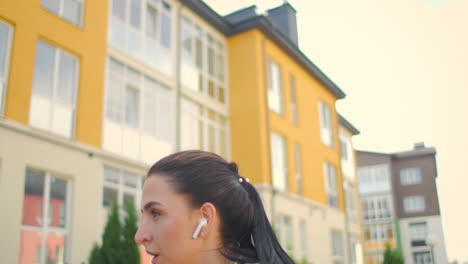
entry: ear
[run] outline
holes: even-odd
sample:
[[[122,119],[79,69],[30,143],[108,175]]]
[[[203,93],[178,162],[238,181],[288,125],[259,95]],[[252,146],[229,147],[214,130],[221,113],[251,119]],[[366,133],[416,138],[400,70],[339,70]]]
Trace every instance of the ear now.
[[[199,209],[199,210],[201,217],[206,219],[207,220],[207,224],[202,229],[203,233],[206,235],[212,230],[213,230],[217,216],[217,212],[216,208],[212,203],[208,202],[205,202]]]

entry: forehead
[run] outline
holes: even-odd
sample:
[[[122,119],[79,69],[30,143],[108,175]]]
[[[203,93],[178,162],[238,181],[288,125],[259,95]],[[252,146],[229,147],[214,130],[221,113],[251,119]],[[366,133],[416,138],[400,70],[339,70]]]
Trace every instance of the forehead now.
[[[167,206],[185,208],[189,208],[189,201],[185,195],[180,194],[176,192],[174,187],[166,176],[161,176],[157,174],[153,174],[146,178],[143,188],[143,192],[142,203],[143,206],[147,203],[152,201],[160,203],[163,206]]]

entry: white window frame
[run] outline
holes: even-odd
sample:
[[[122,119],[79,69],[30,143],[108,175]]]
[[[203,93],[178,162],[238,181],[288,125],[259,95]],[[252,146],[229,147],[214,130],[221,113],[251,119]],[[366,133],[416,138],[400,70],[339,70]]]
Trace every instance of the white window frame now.
[[[320,100],[318,106],[319,104],[319,116],[321,132],[321,139],[324,144],[330,147],[334,146],[334,135],[333,131],[334,131],[333,121],[331,108],[324,102]]]
[[[124,206],[124,202],[123,198],[125,193],[130,194],[134,196],[134,205],[136,209],[140,209],[140,202],[142,198],[142,192],[144,177],[138,174],[128,170],[122,169],[112,165],[104,164],[103,166],[102,189],[107,188],[117,191],[117,204],[119,205],[119,209],[123,210]],[[115,170],[118,174],[118,178],[116,183],[106,180],[106,169]],[[135,177],[136,183],[135,187],[125,185],[125,177],[127,174]],[[110,207],[104,205],[103,195],[101,197],[101,208],[110,209]]]
[[[297,194],[302,195],[303,195],[303,185],[302,166],[302,160],[301,149],[299,145],[300,144],[295,144],[294,147],[295,170],[296,182],[296,190]]]
[[[421,195],[417,195],[413,196],[408,196],[404,197],[403,202],[403,206],[405,213],[413,213],[424,212],[426,209],[426,205],[425,196]]]
[[[428,235],[428,227],[427,222],[417,222],[413,223],[409,223],[408,226],[409,230],[410,242],[415,241],[425,241]]]
[[[5,72],[1,73],[0,74],[0,116],[3,116],[8,88],[8,82],[10,62],[12,42],[13,32],[14,28],[11,24],[2,19],[0,19],[0,25],[6,27],[8,31],[7,36],[5,51],[6,51],[5,56],[5,60],[0,62],[4,64],[4,68]]]
[[[279,114],[283,114],[284,109],[283,104],[283,98],[282,94],[283,90],[282,79],[282,70],[280,66],[277,62],[270,58],[268,61],[267,71],[268,79],[267,83],[268,99],[268,103],[269,109]]]
[[[48,7],[44,6],[42,2],[45,0],[41,0],[41,6],[45,9],[46,9],[60,17],[69,22],[79,27],[82,27],[83,23],[84,11],[85,10],[84,5],[85,0],[58,0],[59,4],[58,13],[57,13],[53,10],[49,9]],[[66,1],[72,1],[80,3],[81,5],[80,15],[78,19],[79,19],[78,23],[76,23],[70,20],[66,17],[65,18],[64,9],[64,2]]]
[[[284,249],[290,254],[295,251],[294,250],[294,239],[293,222],[292,217],[287,215],[281,214],[280,214],[276,216],[276,224],[278,235],[278,239],[283,248]]]
[[[38,45],[48,46],[54,49],[55,54],[54,69],[53,68],[52,92],[51,96],[46,96],[36,92],[33,81],[31,100],[32,101],[30,109],[29,120],[29,124],[37,128],[45,130],[68,138],[72,138],[75,136],[76,114],[78,92],[80,84],[79,76],[80,68],[80,59],[75,55],[61,48],[43,40],[39,39],[36,45],[36,53],[38,49]],[[58,98],[58,78],[60,69],[59,64],[62,53],[74,59],[75,66],[74,80],[75,78],[74,90],[72,95],[73,101],[72,103],[66,102]],[[69,133],[66,134],[61,131],[55,131],[53,128],[53,124],[55,109],[61,106],[68,107],[71,112],[70,129]],[[32,114],[35,110],[33,106],[35,101],[48,101],[51,105],[48,119],[49,121],[47,125],[43,126],[40,122],[35,119],[40,117]],[[37,61],[37,53],[35,59]],[[34,73],[34,79],[36,73]]]
[[[421,169],[419,168],[406,168],[400,170],[400,180],[402,185],[411,185],[420,184],[422,181],[422,176]]]
[[[361,198],[361,211],[363,222],[369,222],[376,221],[389,220],[393,218],[393,206],[391,196],[387,195],[380,195],[376,196],[372,196]]]
[[[69,264],[71,253],[71,228],[72,210],[71,208],[72,204],[71,200],[73,196],[72,180],[66,178],[60,175],[52,174],[50,172],[38,169],[28,167],[27,170],[33,170],[42,172],[45,176],[44,181],[44,187],[42,213],[43,219],[41,227],[25,225],[21,224],[21,231],[39,232],[41,235],[41,244],[40,249],[39,264],[46,264],[46,236],[49,234],[59,234],[64,236],[65,240],[65,245],[64,249],[65,253],[65,262]],[[48,217],[50,211],[49,207],[50,203],[50,190],[51,178],[58,178],[67,182],[66,207],[66,215],[67,215],[64,228],[56,227],[48,227],[49,220]],[[23,193],[23,199],[25,194]],[[21,221],[23,221],[23,215]]]
[[[182,59],[181,69],[182,75],[182,85],[188,89],[195,91],[203,95],[207,98],[223,105],[227,105],[229,93],[227,82],[227,67],[226,40],[218,36],[206,28],[201,26],[192,15],[184,13],[180,18],[180,32],[181,38],[188,37],[182,40],[179,46]],[[213,50],[213,73],[210,73],[209,66],[209,49]],[[184,41],[189,41],[189,45],[190,53],[186,52]],[[197,41],[199,42],[201,54],[197,55]],[[210,95],[210,84],[213,84],[213,90]],[[200,62],[197,61],[197,56],[200,56]],[[221,65],[219,60],[222,60]]]
[[[229,159],[230,148],[229,147],[229,125],[227,117],[222,114],[199,103],[187,97],[182,97],[181,104],[181,150],[196,149],[201,149],[217,153],[227,159]],[[210,135],[209,128],[213,129],[214,135]],[[224,142],[223,144],[221,134],[224,134]],[[211,145],[210,141],[215,144],[212,147]],[[187,124],[190,128],[184,127]]]
[[[333,264],[344,264],[345,262],[345,253],[344,236],[342,231],[335,230],[331,230],[330,235],[331,244],[332,252]]]
[[[287,151],[287,147],[286,138],[282,135],[278,133],[272,131],[270,134],[270,155],[272,183],[273,187],[274,188],[281,191],[286,191],[289,189],[288,182]]]
[[[294,75],[291,74],[290,77],[290,103],[291,119],[294,124],[298,125],[298,117],[297,100],[297,96],[296,81]]]
[[[301,258],[300,261],[304,261],[303,260],[307,261],[309,260],[309,256],[308,251],[309,253],[308,244],[308,234],[307,221],[303,219],[302,218],[299,222],[299,226],[300,234],[299,232],[300,238],[300,245],[301,255],[300,253]]]
[[[140,3],[139,24],[139,28],[135,28],[130,21],[131,17],[131,0],[125,0],[124,20],[117,16],[114,16],[113,9],[114,1],[109,0],[109,20],[108,41],[112,47],[122,50],[126,53],[144,62],[150,66],[167,75],[172,75],[173,71],[173,50],[174,46],[173,39],[174,28],[175,26],[173,12],[174,7],[171,0],[142,0]],[[150,6],[156,10],[157,17],[156,26],[156,39],[147,35],[147,6]],[[162,25],[163,15],[169,17],[170,25],[169,47],[165,46],[162,41],[163,31]],[[137,38],[139,42],[132,42]],[[125,43],[118,43],[120,39]],[[139,45],[137,47],[132,45]]]
[[[336,167],[334,165],[327,161],[325,161],[323,166],[324,168],[325,184],[327,196],[328,205],[333,208],[339,208],[339,197],[338,180],[338,176]]]

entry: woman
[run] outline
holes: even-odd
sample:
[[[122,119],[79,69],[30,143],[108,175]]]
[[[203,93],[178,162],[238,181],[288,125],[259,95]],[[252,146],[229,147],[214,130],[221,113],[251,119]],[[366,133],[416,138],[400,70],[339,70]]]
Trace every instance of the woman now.
[[[249,183],[247,179],[239,175],[236,163],[227,163],[222,157],[212,153],[194,150],[175,153],[164,158],[153,165],[149,171],[143,187],[142,212],[138,230],[135,236],[135,240],[139,245],[144,245],[148,254],[153,255],[152,264],[163,264],[168,263],[181,264],[185,263],[202,264],[235,263],[286,264],[294,263],[281,247],[275,236],[265,213],[263,205],[259,196],[253,185]]]

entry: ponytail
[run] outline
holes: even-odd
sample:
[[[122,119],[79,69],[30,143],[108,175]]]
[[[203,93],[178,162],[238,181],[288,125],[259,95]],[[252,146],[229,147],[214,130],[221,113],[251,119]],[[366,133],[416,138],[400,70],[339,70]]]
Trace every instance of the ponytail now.
[[[247,182],[242,185],[248,193],[252,207],[254,208],[253,225],[251,236],[251,240],[256,251],[259,264],[294,264],[293,260],[288,255],[281,246],[277,239],[266,215],[262,201],[257,191],[253,185]]]

